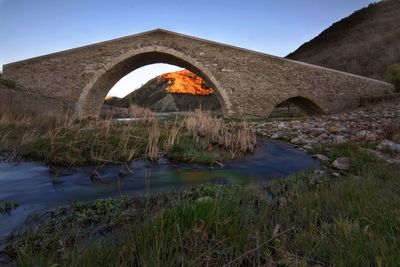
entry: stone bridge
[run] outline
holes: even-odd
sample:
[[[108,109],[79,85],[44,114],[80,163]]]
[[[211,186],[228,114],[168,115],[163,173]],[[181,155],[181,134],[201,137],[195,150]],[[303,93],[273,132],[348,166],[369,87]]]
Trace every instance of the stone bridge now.
[[[350,74],[232,46],[180,34],[160,29],[151,31],[69,50],[4,65],[3,72],[4,78],[15,81],[18,87],[31,94],[45,96],[59,101],[59,105],[51,105],[51,112],[59,112],[72,111],[78,119],[90,116],[98,116],[105,97],[118,80],[138,68],[155,63],[166,63],[185,68],[202,77],[216,92],[225,116],[230,117],[267,117],[275,106],[288,99],[309,114],[333,113],[358,107],[360,103],[360,97],[379,95],[391,92],[393,88],[387,83]]]

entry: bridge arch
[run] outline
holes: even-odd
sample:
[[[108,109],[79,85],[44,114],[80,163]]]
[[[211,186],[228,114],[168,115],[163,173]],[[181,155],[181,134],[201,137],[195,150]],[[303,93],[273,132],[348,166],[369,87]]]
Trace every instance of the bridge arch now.
[[[317,100],[312,97],[301,95],[303,94],[298,94],[292,96],[283,98],[277,101],[275,101],[275,107],[284,102],[288,102],[295,105],[298,108],[306,115],[323,115],[327,113],[323,108],[324,107],[321,102]],[[271,109],[270,114],[272,111]]]
[[[85,86],[78,100],[75,110],[75,118],[96,117],[98,116],[105,97],[110,90],[120,79],[138,68],[148,65],[158,63],[162,63],[174,65],[187,69],[205,80],[209,86],[214,89],[220,103],[224,116],[230,117],[233,114],[232,105],[227,93],[212,73],[203,65],[194,59],[174,49],[162,46],[149,46],[131,50],[116,58],[94,73],[93,76]]]

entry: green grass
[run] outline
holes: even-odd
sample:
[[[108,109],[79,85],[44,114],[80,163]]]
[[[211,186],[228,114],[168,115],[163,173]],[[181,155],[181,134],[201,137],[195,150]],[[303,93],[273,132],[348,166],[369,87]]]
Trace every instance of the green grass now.
[[[229,158],[228,152],[216,146],[209,145],[208,143],[196,142],[193,141],[193,136],[189,134],[185,134],[180,137],[176,145],[169,151],[168,156],[171,159],[181,162],[192,162],[210,164]]]
[[[353,167],[339,178],[334,178],[328,174],[300,173],[285,179],[272,181],[263,185],[206,185],[181,192],[172,192],[149,198],[139,199],[102,200],[92,203],[75,205],[54,216],[35,231],[29,232],[14,240],[9,248],[9,252],[15,259],[18,266],[49,266],[55,264],[63,266],[221,266],[231,262],[231,266],[314,266],[398,266],[400,262],[400,166],[387,165],[373,158],[353,144],[328,147],[329,157],[350,156]]]

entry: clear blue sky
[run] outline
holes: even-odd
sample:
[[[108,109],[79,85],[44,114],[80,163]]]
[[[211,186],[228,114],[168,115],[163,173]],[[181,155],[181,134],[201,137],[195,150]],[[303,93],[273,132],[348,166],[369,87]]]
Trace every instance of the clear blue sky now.
[[[279,56],[285,56],[338,20],[375,1],[371,0],[227,0],[171,0],[167,1],[151,0],[62,0],[0,0],[0,65],[19,60],[132,34],[156,28],[161,28],[251,49]]]

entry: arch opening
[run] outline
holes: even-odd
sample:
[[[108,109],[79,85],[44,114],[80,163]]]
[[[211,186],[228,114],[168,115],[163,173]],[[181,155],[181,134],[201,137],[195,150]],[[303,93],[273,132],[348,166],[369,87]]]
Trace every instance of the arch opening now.
[[[269,116],[271,118],[299,117],[308,116],[316,116],[325,114],[321,107],[313,101],[308,98],[300,96],[292,97],[278,103],[272,111]]]
[[[101,109],[100,115],[119,117],[137,116],[137,112],[133,111],[146,109],[158,113],[181,112],[193,111],[199,109],[210,111],[217,114],[221,114],[221,106],[214,89],[207,85],[205,81],[195,74],[187,70],[168,64],[152,64],[140,68],[130,73],[117,82],[108,94]]]
[[[230,102],[225,92],[213,75],[203,66],[194,60],[185,56],[179,52],[166,48],[153,47],[146,49],[140,49],[140,51],[134,51],[115,60],[97,72],[89,83],[85,87],[76,106],[76,115],[78,118],[93,117],[99,117],[101,107],[107,94],[114,85],[122,78],[128,74],[144,66],[160,63],[172,65],[185,69],[195,74],[203,79],[210,87],[214,89],[216,95],[221,106],[222,112],[225,116],[229,116],[230,112]]]

